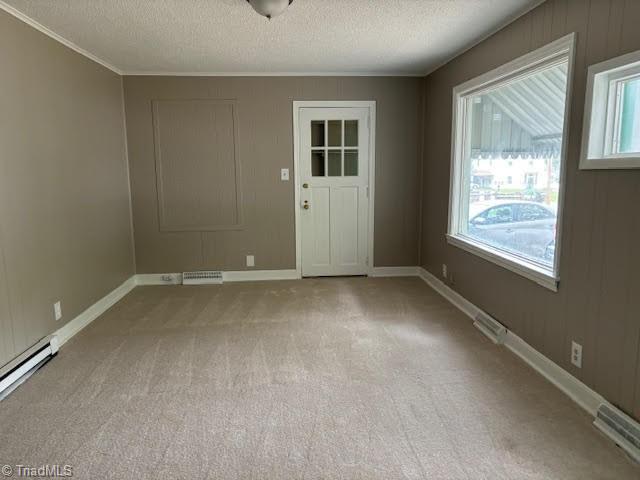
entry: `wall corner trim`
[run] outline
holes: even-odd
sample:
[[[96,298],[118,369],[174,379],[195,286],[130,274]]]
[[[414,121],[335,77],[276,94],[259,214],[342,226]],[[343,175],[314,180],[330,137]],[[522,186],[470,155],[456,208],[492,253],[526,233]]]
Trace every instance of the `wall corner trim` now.
[[[528,344],[512,331],[508,331],[504,345],[508,349],[558,388],[591,415],[595,417],[599,406],[603,404],[610,405],[603,397]],[[449,287],[435,276],[422,267],[418,267],[418,275],[432,288],[466,315],[472,319],[482,310]]]
[[[123,73],[121,70],[102,59],[82,48],[53,31],[12,6],[0,0],[0,10],[2,10],[58,42],[70,49],[82,55],[117,74],[123,77]]]
[[[132,290],[136,287],[135,276],[132,276],[121,285],[89,307],[54,333],[59,339],[60,346],[63,345],[75,335],[114,305]]]

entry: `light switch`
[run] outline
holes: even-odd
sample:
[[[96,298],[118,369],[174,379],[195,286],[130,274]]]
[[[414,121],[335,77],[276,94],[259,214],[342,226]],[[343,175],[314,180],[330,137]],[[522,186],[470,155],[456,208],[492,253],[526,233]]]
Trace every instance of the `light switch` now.
[[[247,267],[254,267],[255,265],[255,257],[252,255],[247,255],[246,259]]]
[[[281,180],[284,181],[289,181],[290,177],[289,174],[289,170],[288,168],[284,168],[282,169],[281,170]]]

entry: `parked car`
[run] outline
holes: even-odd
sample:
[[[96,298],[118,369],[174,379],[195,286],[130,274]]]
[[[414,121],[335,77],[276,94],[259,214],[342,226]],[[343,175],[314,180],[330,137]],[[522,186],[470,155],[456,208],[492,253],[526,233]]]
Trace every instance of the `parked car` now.
[[[508,201],[477,202],[470,205],[468,234],[483,242],[513,251],[549,264],[553,262],[553,250],[549,249],[550,244],[555,244],[556,211],[550,206],[540,203],[524,201]]]

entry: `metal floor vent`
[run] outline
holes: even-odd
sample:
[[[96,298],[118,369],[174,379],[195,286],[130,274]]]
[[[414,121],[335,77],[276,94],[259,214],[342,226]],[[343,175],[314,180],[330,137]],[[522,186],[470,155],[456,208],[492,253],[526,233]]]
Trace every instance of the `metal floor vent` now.
[[[598,409],[594,425],[614,441],[619,446],[629,454],[635,461],[640,462],[640,425],[635,421],[619,410],[603,403]]]
[[[184,272],[182,276],[183,281],[183,285],[192,285],[215,284],[223,284],[223,275],[222,271],[199,271],[197,272]]]
[[[500,345],[503,344],[508,330],[500,323],[491,317],[482,312],[481,312],[476,315],[474,322],[474,326],[478,329],[496,344]]]

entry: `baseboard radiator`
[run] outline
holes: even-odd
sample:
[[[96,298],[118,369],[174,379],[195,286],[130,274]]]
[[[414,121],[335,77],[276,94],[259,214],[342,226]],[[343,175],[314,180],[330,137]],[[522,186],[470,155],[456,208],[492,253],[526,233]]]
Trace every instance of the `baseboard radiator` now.
[[[488,315],[483,312],[479,312],[474,319],[474,326],[478,329],[493,342],[498,345],[503,345],[507,332],[506,327]]]
[[[640,462],[640,425],[634,420],[619,410],[607,404],[603,404],[598,408],[594,425],[610,438],[621,448],[631,456],[635,461]]]
[[[54,336],[46,337],[11,362],[0,369],[0,401],[6,397],[28,378],[57,354],[59,347],[58,336]]]
[[[197,271],[195,272],[184,272],[182,275],[182,281],[183,285],[195,285],[218,284],[223,284],[223,271]]]

